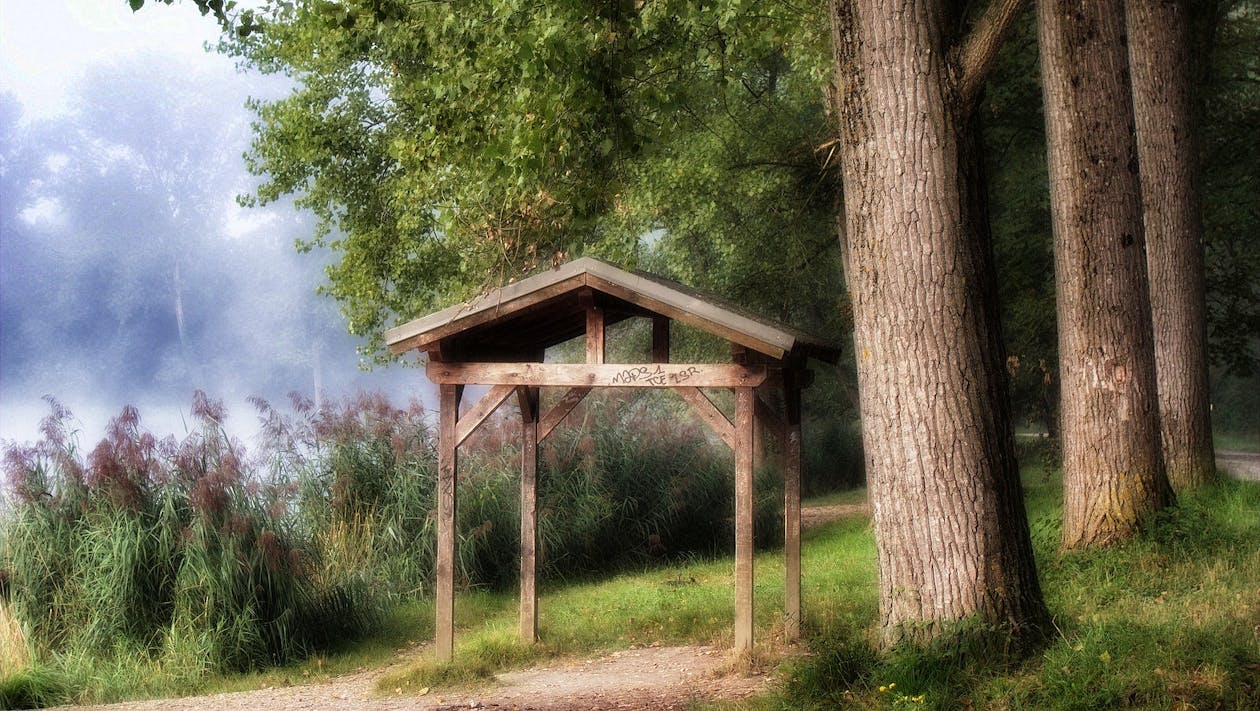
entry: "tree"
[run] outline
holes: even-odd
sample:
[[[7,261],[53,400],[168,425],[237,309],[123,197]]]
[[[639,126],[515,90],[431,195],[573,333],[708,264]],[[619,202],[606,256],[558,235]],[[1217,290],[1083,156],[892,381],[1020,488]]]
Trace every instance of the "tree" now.
[[[1154,351],[1144,243],[1137,149],[1131,127],[1134,121],[1124,40],[1124,8],[1119,0],[1082,4],[1065,0],[1047,0],[1038,4],[1054,238],[1063,423],[1064,509],[1063,545],[1068,548],[1116,542],[1132,534],[1146,517],[1173,501],[1161,455]]]
[[[1003,628],[998,639],[1019,644],[1038,634],[1047,616],[1036,575],[1014,451],[996,301],[994,270],[976,136],[975,109],[980,89],[1001,38],[1019,9],[1020,2],[992,2],[965,37],[955,34],[963,19],[952,3],[931,1],[890,3],[832,0],[830,7],[835,60],[833,108],[839,126],[844,190],[842,248],[854,319],[864,443],[879,562],[881,625],[885,643],[930,641],[967,619]]]
[[[1187,8],[1184,0],[1162,2],[1129,2],[1126,8],[1133,96],[1154,332],[1163,454],[1169,480],[1174,489],[1188,489],[1210,482],[1215,476],[1208,385],[1207,318],[1199,184],[1197,176],[1198,151],[1189,84],[1190,65]]]

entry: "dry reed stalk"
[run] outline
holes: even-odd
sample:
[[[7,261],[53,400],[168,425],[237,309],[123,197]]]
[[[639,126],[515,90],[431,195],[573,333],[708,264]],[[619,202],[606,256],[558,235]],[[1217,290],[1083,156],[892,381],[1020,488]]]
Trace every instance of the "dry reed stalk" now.
[[[16,619],[11,616],[5,603],[0,601],[0,669],[4,669],[6,675],[28,667],[30,663],[28,648],[21,627]]]

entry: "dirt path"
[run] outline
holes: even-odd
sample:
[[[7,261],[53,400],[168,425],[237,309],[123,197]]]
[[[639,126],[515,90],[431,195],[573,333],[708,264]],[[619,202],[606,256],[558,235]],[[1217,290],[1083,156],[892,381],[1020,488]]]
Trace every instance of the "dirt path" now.
[[[1237,478],[1260,481],[1260,452],[1220,451],[1216,451],[1216,464],[1218,469],[1227,471]]]
[[[400,688],[383,696],[375,690],[376,681],[387,669],[378,669],[337,677],[318,683],[203,696],[155,700],[86,707],[65,707],[77,711],[241,711],[261,709],[268,711],[453,711],[457,709],[487,709],[521,711],[576,711],[590,709],[682,709],[699,699],[741,699],[764,690],[769,680],[765,675],[736,673],[729,652],[709,646],[635,648],[585,660],[559,661],[547,666],[499,674],[493,682],[477,688],[421,693]]]

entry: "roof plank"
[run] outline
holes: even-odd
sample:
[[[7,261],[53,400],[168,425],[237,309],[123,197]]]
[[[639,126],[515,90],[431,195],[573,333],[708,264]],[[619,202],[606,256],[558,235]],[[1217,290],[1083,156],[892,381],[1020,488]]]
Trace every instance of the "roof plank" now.
[[[585,329],[585,313],[570,300],[585,286],[607,296],[603,306],[611,313],[661,315],[714,334],[776,360],[805,354],[833,363],[839,356],[839,346],[781,323],[752,314],[717,297],[650,274],[626,271],[597,259],[585,257],[492,291],[478,298],[442,310],[391,329],[385,332],[385,341],[395,355],[457,336],[462,341],[508,342],[547,348]],[[555,316],[539,315],[554,308]]]

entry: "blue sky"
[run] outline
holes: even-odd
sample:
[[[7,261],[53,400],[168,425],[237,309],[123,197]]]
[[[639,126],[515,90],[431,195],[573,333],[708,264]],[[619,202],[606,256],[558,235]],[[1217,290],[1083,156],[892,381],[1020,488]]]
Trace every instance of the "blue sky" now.
[[[420,370],[397,368],[363,372],[334,302],[315,294],[328,254],[298,255],[292,241],[310,234],[310,219],[284,203],[263,209],[240,209],[234,197],[254,184],[241,159],[250,138],[246,98],[276,96],[286,89],[280,80],[238,73],[231,60],[202,49],[217,33],[216,25],[187,2],[168,7],[151,3],[133,16],[124,0],[65,0],[42,3],[0,2],[0,440],[33,440],[47,394],[57,398],[80,418],[85,447],[99,437],[107,421],[127,403],[139,406],[143,422],[157,434],[180,434],[194,388],[228,401],[232,428],[246,439],[255,430],[253,410],[244,401],[252,394],[279,401],[291,390],[337,398],[358,388],[385,390],[399,404],[428,389]]]

